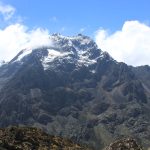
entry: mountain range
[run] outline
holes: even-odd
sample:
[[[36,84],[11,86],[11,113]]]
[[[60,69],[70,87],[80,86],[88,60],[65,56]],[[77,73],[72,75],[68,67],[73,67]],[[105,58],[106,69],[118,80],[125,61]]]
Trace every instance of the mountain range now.
[[[148,66],[132,67],[122,62],[118,62],[111,57],[108,53],[99,49],[94,41],[88,37],[81,34],[71,37],[58,34],[52,34],[49,38],[52,43],[50,46],[46,46],[35,48],[27,48],[19,52],[10,62],[0,64],[0,127],[5,127],[13,125],[21,125],[38,127],[53,135],[70,138],[71,140],[88,145],[96,150],[102,149],[108,145],[116,139],[126,137],[134,137],[146,148],[150,147],[150,80],[150,67]]]

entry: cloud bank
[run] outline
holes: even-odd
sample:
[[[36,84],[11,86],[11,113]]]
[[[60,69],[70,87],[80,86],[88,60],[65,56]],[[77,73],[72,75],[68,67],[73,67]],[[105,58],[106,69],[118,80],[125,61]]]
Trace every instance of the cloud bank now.
[[[52,45],[51,41],[49,38],[49,32],[47,29],[37,28],[33,29],[29,29],[28,27],[23,24],[21,24],[19,20],[20,20],[18,15],[16,15],[16,9],[12,6],[8,4],[5,4],[0,1],[0,16],[5,24],[6,23],[8,22],[9,25],[2,29],[0,27],[0,61],[2,60],[9,61],[21,50],[27,48],[35,48],[44,46],[48,46]],[[10,20],[14,22],[14,21],[17,23],[10,24]],[[17,17],[17,21],[16,19]]]
[[[0,29],[0,60],[4,60],[7,61],[11,60],[19,51],[25,48],[34,48],[44,46],[50,46],[51,44],[51,42],[49,38],[49,34],[48,30],[43,30],[45,29],[38,28],[31,30],[27,29],[29,28],[24,25],[20,24],[14,24],[7,27],[3,29]]]
[[[121,30],[114,32],[116,33],[110,34],[109,35],[109,31],[102,29],[101,29],[96,32],[95,40],[99,47],[100,48],[104,51],[107,51],[112,57],[118,61],[121,61],[125,62],[130,65],[136,66],[149,64],[150,66],[150,26],[147,25],[138,21],[126,21],[123,26]]]

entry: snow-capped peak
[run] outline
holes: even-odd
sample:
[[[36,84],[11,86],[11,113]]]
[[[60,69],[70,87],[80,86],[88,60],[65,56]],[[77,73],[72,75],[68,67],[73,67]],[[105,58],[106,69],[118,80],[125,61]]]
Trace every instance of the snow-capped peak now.
[[[58,41],[63,39],[64,40],[79,40],[87,42],[90,42],[91,40],[89,37],[81,34],[79,34],[75,36],[64,36],[58,33],[59,34],[53,34],[50,36],[50,40],[51,39]]]
[[[52,66],[52,65],[59,64],[66,62],[74,64],[77,66],[87,66],[92,65],[96,63],[98,58],[101,58],[103,55],[100,49],[97,48],[97,46],[93,40],[92,40],[88,37],[81,34],[79,34],[76,36],[65,36],[58,34],[52,34],[54,35],[50,35],[49,39],[51,40],[52,44],[51,46],[46,46],[41,48],[33,49],[30,48],[22,50],[11,62],[18,62],[21,64],[27,59],[22,59],[26,57],[27,57],[31,54],[38,56],[38,57],[41,62],[43,66],[44,70],[46,70]]]
[[[52,61],[65,59],[69,62],[72,62],[76,63],[77,66],[81,66],[83,65],[87,66],[93,64],[97,62],[97,58],[99,57],[100,51],[97,47],[95,43],[88,37],[81,34],[79,34],[76,36],[71,36],[73,37],[68,36],[64,36],[59,34],[54,34],[50,36],[50,38],[53,42],[53,45],[56,45],[52,48],[54,49],[48,49],[48,56],[45,56],[43,60],[42,61],[44,68],[47,69],[49,65]],[[96,56],[91,56],[95,53],[99,54]]]

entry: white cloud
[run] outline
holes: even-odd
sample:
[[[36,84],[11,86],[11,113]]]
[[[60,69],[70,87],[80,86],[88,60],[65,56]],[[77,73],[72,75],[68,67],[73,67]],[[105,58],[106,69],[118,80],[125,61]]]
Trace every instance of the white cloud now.
[[[21,21],[22,23],[22,17],[15,14],[16,9],[12,6],[7,4],[5,4],[0,1],[0,15],[3,16],[5,22],[10,21],[10,19],[17,23],[6,26],[4,29],[0,29],[0,60],[10,61],[20,50],[27,48],[35,48],[44,46],[48,46],[52,45],[52,43],[49,37],[49,31],[45,29],[39,28],[29,30],[28,27],[20,23]],[[58,19],[55,17],[52,19],[56,21]]]
[[[0,12],[4,18],[4,20],[9,20],[14,14],[16,10],[15,9],[13,6],[4,4],[1,2],[0,3]]]
[[[32,30],[28,30],[28,28],[21,24],[17,23],[12,25],[5,27],[7,28],[1,29],[0,30],[0,60],[3,60],[8,61],[12,59],[19,51],[25,48],[34,48],[44,46],[49,46],[52,44],[50,39],[49,38],[49,34],[48,30],[40,29],[42,28],[37,28]]]
[[[118,61],[122,61],[127,63],[127,64],[136,66],[149,64],[150,66],[150,26],[147,25],[138,21],[126,21],[123,26],[121,30],[114,32],[116,33],[110,34],[109,33],[107,30],[101,29],[96,32],[96,42],[101,49],[108,52],[110,55]]]

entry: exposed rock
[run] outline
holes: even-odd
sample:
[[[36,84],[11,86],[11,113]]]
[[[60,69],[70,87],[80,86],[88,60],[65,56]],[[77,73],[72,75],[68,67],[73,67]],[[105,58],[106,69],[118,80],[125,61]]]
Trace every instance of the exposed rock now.
[[[138,145],[136,141],[132,138],[127,138],[119,140],[118,140],[113,143],[112,143],[106,148],[104,149],[107,150],[142,150],[141,146]]]
[[[87,148],[75,143],[70,140],[63,138],[49,135],[41,130],[36,128],[30,127],[9,127],[11,128],[6,128],[0,129],[0,150],[91,150]]]

